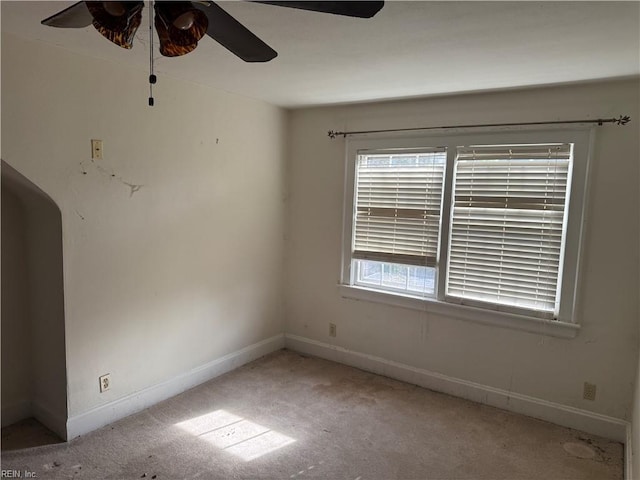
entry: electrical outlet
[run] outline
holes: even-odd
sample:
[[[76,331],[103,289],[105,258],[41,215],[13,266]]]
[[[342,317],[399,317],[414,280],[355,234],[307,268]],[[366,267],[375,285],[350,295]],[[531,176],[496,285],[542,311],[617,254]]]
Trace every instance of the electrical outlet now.
[[[96,159],[99,160],[103,158],[103,144],[102,140],[96,139],[92,139],[91,141],[92,153],[92,159]]]
[[[106,374],[99,377],[100,392],[102,393],[110,389],[110,374]]]
[[[337,328],[335,324],[331,323],[329,325],[329,335],[332,337],[336,337],[337,335]]]
[[[595,384],[591,384],[587,382],[584,382],[583,396],[584,400],[595,401],[596,395],[596,386]]]

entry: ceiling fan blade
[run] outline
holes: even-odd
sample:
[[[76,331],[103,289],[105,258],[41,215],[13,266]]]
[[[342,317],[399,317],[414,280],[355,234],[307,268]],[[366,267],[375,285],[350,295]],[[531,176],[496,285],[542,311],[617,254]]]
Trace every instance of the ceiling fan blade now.
[[[234,54],[246,62],[267,62],[278,56],[276,52],[224,10],[213,2],[199,3],[194,1],[193,5],[207,15],[209,21],[208,24],[207,34]]]
[[[384,7],[384,1],[255,1],[255,3],[259,3],[300,9],[346,16],[365,18],[371,18]]]
[[[65,28],[83,28],[92,24],[93,18],[88,9],[84,1],[80,1],[61,11],[41,21],[41,24],[54,27]]]

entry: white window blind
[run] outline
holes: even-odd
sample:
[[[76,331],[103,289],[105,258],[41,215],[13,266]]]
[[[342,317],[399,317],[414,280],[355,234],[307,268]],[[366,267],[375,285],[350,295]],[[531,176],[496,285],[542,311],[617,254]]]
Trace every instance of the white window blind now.
[[[572,144],[537,144],[533,145],[477,146],[458,148],[455,166],[446,293],[448,297],[457,297],[463,304],[467,300],[484,302],[537,311],[541,316],[551,318],[557,315],[559,307],[559,288],[565,231],[563,227],[567,205],[572,154]]]
[[[356,167],[355,215],[352,258],[413,265],[435,266],[438,246],[442,190],[446,152],[442,149],[425,151],[359,155]]]

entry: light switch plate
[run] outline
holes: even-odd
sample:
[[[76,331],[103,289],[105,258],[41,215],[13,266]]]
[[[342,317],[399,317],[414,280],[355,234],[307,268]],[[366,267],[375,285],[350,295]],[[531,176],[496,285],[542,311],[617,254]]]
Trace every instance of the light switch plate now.
[[[96,139],[92,139],[91,141],[92,155],[91,159],[95,159],[99,160],[103,158],[103,144],[102,140]]]

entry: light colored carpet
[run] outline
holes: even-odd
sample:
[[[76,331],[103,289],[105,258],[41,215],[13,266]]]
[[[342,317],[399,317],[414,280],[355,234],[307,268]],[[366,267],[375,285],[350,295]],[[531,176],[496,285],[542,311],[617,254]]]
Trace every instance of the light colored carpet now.
[[[258,360],[153,407],[70,442],[2,453],[2,469],[36,472],[37,478],[110,479],[293,479],[319,478],[326,479],[622,479],[623,451],[622,444],[438,393],[334,363],[283,350]]]

